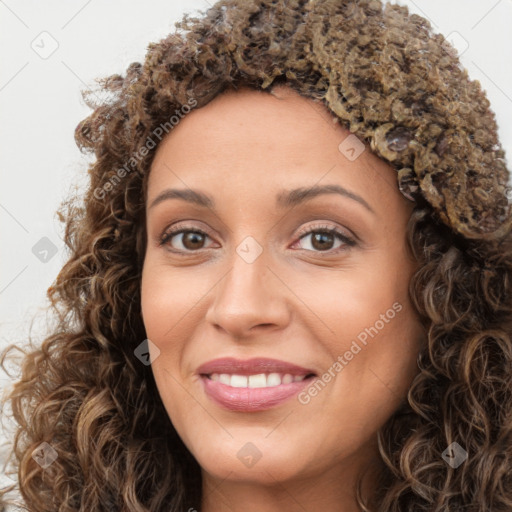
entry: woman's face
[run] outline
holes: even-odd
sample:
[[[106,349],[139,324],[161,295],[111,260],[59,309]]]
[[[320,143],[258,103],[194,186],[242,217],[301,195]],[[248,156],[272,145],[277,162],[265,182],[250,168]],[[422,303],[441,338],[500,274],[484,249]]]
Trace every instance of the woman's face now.
[[[416,359],[423,333],[408,299],[408,283],[416,264],[407,253],[405,230],[413,206],[398,192],[396,172],[333,120],[324,108],[282,86],[275,89],[279,99],[268,93],[244,89],[224,94],[185,116],[158,148],[149,177],[146,212],[148,237],[142,279],[142,312],[153,360],[152,368],[161,399],[177,431],[209,479],[269,483],[352,474],[364,462],[376,457],[376,434],[404,398],[417,369]]]

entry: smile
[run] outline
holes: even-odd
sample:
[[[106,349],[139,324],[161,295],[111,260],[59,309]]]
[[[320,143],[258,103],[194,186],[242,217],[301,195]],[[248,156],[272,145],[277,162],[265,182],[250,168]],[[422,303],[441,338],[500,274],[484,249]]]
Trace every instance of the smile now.
[[[212,361],[201,366],[198,371],[206,396],[216,404],[227,410],[241,412],[256,412],[276,407],[296,395],[316,377],[316,372],[303,367],[282,361],[264,358],[258,358],[245,361],[229,358],[225,358]]]

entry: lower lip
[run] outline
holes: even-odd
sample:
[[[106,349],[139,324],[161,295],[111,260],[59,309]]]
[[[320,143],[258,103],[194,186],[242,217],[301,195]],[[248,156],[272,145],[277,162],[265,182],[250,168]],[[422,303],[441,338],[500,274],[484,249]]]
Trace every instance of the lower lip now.
[[[206,394],[215,402],[219,405],[232,411],[245,412],[262,411],[276,406],[288,400],[299,393],[302,389],[308,385],[314,377],[309,377],[301,381],[269,387],[261,388],[243,388],[232,387],[218,381],[214,381],[205,376],[201,375],[201,380],[203,381]]]

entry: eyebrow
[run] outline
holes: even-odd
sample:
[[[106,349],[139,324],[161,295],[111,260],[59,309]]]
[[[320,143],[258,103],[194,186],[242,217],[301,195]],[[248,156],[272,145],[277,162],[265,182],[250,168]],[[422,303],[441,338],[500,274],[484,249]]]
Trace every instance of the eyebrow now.
[[[305,187],[289,190],[284,190],[278,193],[276,197],[276,203],[278,207],[283,209],[293,207],[323,194],[338,194],[358,202],[375,215],[375,212],[373,209],[363,198],[341,186],[332,184],[333,185],[319,185],[311,187]],[[166,189],[157,196],[152,202],[148,208],[152,208],[163,201],[173,199],[180,199],[215,211],[215,202],[211,197],[201,191],[190,189]]]

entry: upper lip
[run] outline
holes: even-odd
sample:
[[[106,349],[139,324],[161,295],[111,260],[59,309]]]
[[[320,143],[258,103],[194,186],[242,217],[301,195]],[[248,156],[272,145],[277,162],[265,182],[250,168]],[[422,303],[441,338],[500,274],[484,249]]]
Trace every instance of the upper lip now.
[[[211,375],[212,373],[246,375],[250,375],[264,373],[280,373],[303,376],[301,375],[316,374],[313,370],[291,363],[275,359],[258,357],[246,360],[242,360],[230,357],[212,360],[203,364],[198,368],[197,373],[200,374]]]

